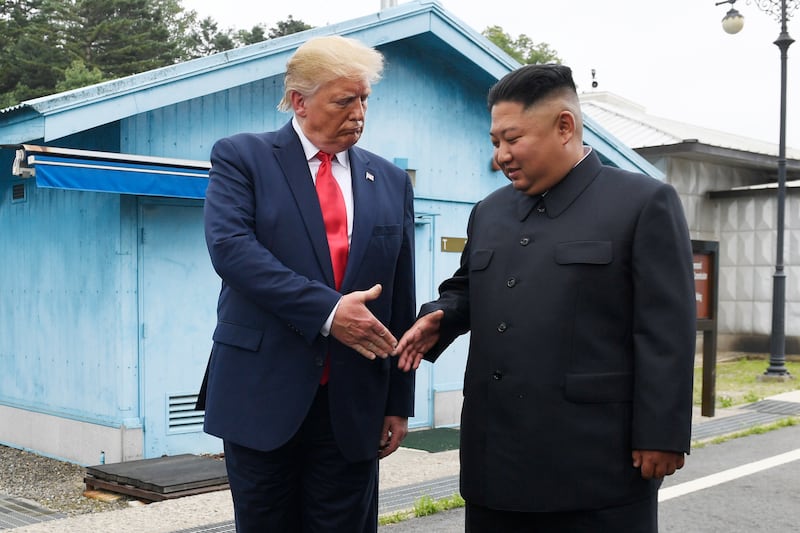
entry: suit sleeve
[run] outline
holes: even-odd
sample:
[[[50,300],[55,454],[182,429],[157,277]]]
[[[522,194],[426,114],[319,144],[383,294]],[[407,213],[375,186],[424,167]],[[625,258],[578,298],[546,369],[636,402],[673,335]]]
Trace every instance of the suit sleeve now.
[[[640,213],[633,244],[633,290],[634,394],[632,432],[632,449],[688,452],[690,448],[694,360],[696,337],[696,308],[691,243],[685,218],[679,198],[671,186],[664,185],[660,187]]]
[[[424,357],[428,361],[434,362],[457,337],[469,331],[470,327],[469,285],[470,257],[470,240],[476,211],[480,208],[480,201],[473,207],[467,227],[467,241],[461,256],[460,265],[452,277],[444,281],[439,287],[439,298],[422,306],[418,316],[423,316],[437,310],[443,310],[444,314],[440,326],[440,337],[438,341]]]
[[[246,157],[238,151],[242,144],[223,138],[215,144],[211,153],[211,168],[204,209],[205,234],[212,264],[224,283],[245,296],[257,306],[280,317],[299,331],[310,345],[317,338],[323,324],[341,295],[323,283],[299,274],[283,264],[257,239],[255,230],[256,210],[254,179],[270,179],[270,176],[252,176],[252,171],[244,161]]]

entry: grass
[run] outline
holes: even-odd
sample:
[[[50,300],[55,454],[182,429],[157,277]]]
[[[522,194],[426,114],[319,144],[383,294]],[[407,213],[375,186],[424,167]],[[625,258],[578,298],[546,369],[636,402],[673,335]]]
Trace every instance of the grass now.
[[[692,441],[692,449],[702,448],[708,445],[712,445],[720,444],[735,439],[752,435],[762,434],[782,428],[795,426],[800,424],[800,418],[796,417],[789,417],[779,421],[754,427],[738,432],[717,437],[704,441]]]
[[[758,377],[763,374],[769,363],[766,357],[744,357],[740,359],[718,362],[716,370],[716,408],[726,408],[754,402],[769,396],[800,389],[800,362],[794,361],[786,361],[786,367],[795,379],[784,381],[759,381]],[[694,393],[694,404],[699,406],[701,402],[702,386],[702,368],[698,366],[695,370]]]
[[[440,512],[465,506],[464,500],[459,494],[455,494],[435,501],[431,496],[425,495],[415,501],[413,509],[406,511],[400,511],[385,515],[379,516],[379,525],[385,525],[399,523],[413,517],[419,517],[428,516]]]

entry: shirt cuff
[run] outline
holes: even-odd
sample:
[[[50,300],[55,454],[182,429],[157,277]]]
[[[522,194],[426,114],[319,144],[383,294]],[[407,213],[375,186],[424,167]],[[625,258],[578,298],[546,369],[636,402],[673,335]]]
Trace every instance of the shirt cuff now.
[[[334,316],[341,302],[341,297],[335,305],[322,327],[320,333],[325,337],[329,336]]]

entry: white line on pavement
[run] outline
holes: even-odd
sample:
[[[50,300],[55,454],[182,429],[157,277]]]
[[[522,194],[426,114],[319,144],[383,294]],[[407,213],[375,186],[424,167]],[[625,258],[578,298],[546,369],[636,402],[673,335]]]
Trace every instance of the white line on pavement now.
[[[800,460],[800,448],[795,450],[713,474],[659,490],[658,501],[661,502],[724,483],[794,461]]]

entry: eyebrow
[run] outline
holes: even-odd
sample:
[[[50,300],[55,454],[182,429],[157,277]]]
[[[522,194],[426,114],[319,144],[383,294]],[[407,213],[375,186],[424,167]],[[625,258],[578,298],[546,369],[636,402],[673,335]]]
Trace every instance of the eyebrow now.
[[[519,126],[510,126],[506,128],[499,131],[500,132],[494,133],[490,128],[489,132],[489,136],[502,136],[506,135],[510,132],[514,132],[520,130]]]

